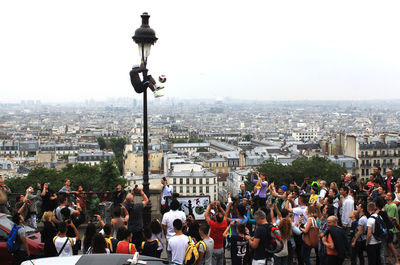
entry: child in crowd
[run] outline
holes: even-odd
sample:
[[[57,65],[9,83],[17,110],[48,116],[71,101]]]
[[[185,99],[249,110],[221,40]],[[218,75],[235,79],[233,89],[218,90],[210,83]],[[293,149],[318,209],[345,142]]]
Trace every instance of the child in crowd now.
[[[150,228],[151,227],[146,227],[144,230],[143,234],[145,239],[146,240],[142,242],[141,249],[141,254],[143,255],[155,257],[158,257],[158,252],[157,250],[159,246],[159,242],[157,238],[156,239],[152,239],[152,232]]]

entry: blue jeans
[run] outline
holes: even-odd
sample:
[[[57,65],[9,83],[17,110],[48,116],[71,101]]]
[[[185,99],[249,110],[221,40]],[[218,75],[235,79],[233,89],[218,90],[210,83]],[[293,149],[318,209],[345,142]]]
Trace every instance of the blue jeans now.
[[[274,255],[274,265],[284,265],[288,264],[288,256],[280,257],[278,257]]]

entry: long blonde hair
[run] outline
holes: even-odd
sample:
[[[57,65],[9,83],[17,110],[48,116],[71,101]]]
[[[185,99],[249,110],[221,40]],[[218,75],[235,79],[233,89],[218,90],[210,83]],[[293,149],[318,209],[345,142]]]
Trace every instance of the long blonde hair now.
[[[51,222],[54,216],[54,212],[50,211],[47,211],[43,213],[42,220],[44,222]]]

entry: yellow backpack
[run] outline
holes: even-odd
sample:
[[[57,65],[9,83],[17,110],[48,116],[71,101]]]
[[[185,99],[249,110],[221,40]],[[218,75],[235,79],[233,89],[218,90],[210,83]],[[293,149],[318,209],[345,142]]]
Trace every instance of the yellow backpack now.
[[[188,247],[187,247],[185,255],[184,264],[187,265],[192,265],[196,264],[196,263],[199,258],[199,252],[198,247],[202,244],[205,252],[207,248],[205,243],[203,242],[205,241],[199,241],[196,245],[191,239],[191,237],[189,237]]]

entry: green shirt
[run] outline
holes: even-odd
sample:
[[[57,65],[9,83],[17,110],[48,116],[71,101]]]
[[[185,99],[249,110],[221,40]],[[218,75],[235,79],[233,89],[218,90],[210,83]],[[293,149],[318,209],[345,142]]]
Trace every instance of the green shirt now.
[[[397,205],[394,203],[390,203],[392,204],[387,204],[385,205],[385,209],[389,217],[393,218],[395,217],[398,221],[399,219],[399,215]],[[396,227],[393,228],[389,230],[393,233],[397,233],[400,232]]]

